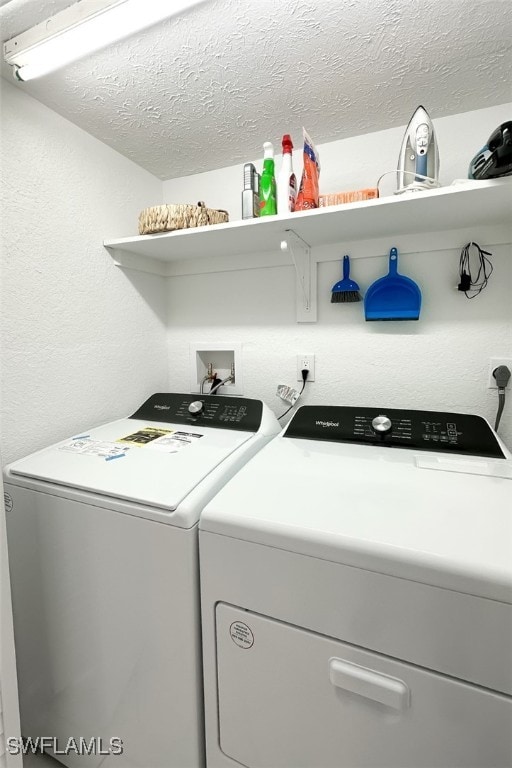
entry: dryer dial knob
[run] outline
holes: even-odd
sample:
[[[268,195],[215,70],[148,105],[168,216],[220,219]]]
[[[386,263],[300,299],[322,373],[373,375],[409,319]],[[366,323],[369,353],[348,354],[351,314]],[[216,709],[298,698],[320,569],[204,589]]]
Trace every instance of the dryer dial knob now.
[[[383,415],[379,415],[372,420],[372,428],[376,434],[383,435],[391,431],[392,427],[392,422],[387,416]]]
[[[198,415],[202,413],[204,407],[204,403],[202,401],[198,400],[190,403],[188,409],[189,413],[190,413],[194,415]]]

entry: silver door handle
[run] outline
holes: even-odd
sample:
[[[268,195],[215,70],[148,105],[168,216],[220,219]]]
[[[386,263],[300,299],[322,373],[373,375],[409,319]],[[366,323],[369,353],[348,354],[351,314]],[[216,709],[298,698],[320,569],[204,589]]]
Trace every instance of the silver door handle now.
[[[329,675],[331,683],[335,686],[375,701],[397,710],[402,711],[409,707],[410,701],[410,688],[401,680],[388,676],[367,668],[336,658],[330,658],[329,663]]]

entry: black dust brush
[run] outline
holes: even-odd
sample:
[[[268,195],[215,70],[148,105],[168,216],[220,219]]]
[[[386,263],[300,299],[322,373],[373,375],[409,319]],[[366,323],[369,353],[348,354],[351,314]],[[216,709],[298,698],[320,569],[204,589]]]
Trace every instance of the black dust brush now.
[[[359,285],[354,281],[349,278],[350,270],[350,260],[348,255],[343,256],[343,279],[337,282],[332,289],[331,303],[344,303],[357,302],[361,301],[361,297]]]

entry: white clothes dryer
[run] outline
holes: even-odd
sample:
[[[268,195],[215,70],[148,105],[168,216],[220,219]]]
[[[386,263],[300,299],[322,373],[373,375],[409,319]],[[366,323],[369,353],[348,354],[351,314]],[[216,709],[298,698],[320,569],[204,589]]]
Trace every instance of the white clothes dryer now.
[[[133,416],[87,430],[8,466],[4,474],[22,729],[24,737],[46,737],[46,750],[67,766],[109,766],[147,768],[197,768],[204,764],[204,731],[201,663],[197,524],[203,508],[224,483],[280,429],[276,418],[262,402],[244,398],[202,397],[178,394],[156,394],[143,404]],[[91,751],[86,757],[77,754],[84,746]]]
[[[206,507],[199,524],[207,758],[209,768],[465,768],[503,768],[512,764],[512,456],[483,418],[462,414],[365,408],[306,406],[297,411],[288,428],[252,459]]]

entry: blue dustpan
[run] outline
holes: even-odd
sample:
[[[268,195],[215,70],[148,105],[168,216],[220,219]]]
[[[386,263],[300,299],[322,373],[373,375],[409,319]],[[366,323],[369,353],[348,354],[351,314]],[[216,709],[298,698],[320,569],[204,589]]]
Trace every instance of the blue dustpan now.
[[[399,274],[397,270],[398,264],[398,255],[397,248],[393,247],[390,251],[389,260],[389,273],[372,284],[367,291],[364,298],[365,319],[369,321],[378,320],[419,320],[421,306],[421,292],[419,286],[411,279]]]

